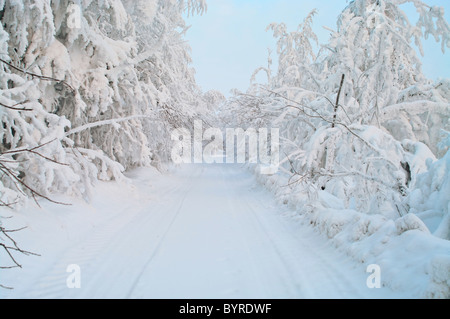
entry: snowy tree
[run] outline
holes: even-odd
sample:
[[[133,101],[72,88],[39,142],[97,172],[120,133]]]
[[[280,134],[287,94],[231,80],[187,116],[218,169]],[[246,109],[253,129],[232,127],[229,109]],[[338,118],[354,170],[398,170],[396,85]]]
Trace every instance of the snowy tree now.
[[[314,44],[318,45],[318,38],[312,29],[313,17],[317,13],[314,9],[305,19],[303,23],[299,25],[296,31],[292,32],[288,32],[287,27],[284,23],[277,24],[273,22],[266,30],[272,30],[274,36],[277,40],[278,69],[275,86],[279,87],[303,87],[308,84],[311,78],[312,72],[310,68],[312,64],[316,59],[316,55],[313,48]]]
[[[1,104],[0,113],[3,129],[1,133],[2,143],[0,150],[2,159],[2,187],[6,187],[2,193],[2,203],[7,204],[14,203],[23,199],[26,194],[35,196],[37,193],[47,197],[51,191],[69,191],[71,186],[77,183],[80,179],[67,164],[70,160],[61,141],[64,137],[65,130],[72,125],[66,118],[59,116],[53,112],[51,104],[47,104],[48,100],[43,97],[40,90],[45,87],[60,86],[72,92],[67,82],[43,75],[38,66],[44,60],[41,56],[38,62],[35,58],[38,42],[46,46],[51,46],[53,29],[51,10],[47,2],[34,5],[30,3],[8,2],[2,4],[1,47],[1,60],[0,71],[1,75],[0,94]]]
[[[190,14],[202,14],[206,9],[206,3],[202,1],[159,1],[147,2],[142,5],[133,1],[128,1],[126,6],[136,26],[136,35],[138,46],[138,53],[134,61],[142,87],[145,96],[151,106],[152,111],[160,121],[147,122],[145,129],[148,135],[154,136],[153,140],[149,141],[151,150],[154,156],[169,160],[170,152],[170,130],[179,127],[190,127],[194,117],[203,117],[206,111],[205,105],[201,97],[202,93],[195,83],[194,70],[188,66],[192,62],[189,54],[190,49],[183,39],[184,32],[188,31],[182,15],[186,11]]]
[[[196,86],[193,71],[190,67],[189,48],[182,39],[186,28],[182,15],[186,10],[190,14],[203,13],[206,8],[205,1],[130,1],[110,0],[97,2],[87,1],[36,1],[0,1],[1,34],[0,43],[1,57],[0,110],[3,124],[1,154],[8,173],[2,177],[2,200],[5,204],[16,202],[15,197],[29,193],[25,186],[33,186],[33,191],[46,197],[53,192],[70,192],[89,197],[93,181],[98,180],[121,179],[123,170],[151,164],[156,157],[167,156],[170,139],[169,130],[196,116],[201,117],[207,110],[200,89]]]
[[[330,73],[328,85],[332,88],[338,83],[341,74],[346,74],[345,91],[346,100],[354,99],[357,110],[348,113],[352,122],[386,127],[397,139],[416,139],[425,143],[435,150],[438,136],[432,128],[448,124],[442,122],[443,115],[448,115],[445,103],[438,88],[444,84],[440,83],[434,84],[427,80],[421,71],[421,63],[413,44],[423,53],[421,39],[429,34],[433,35],[437,41],[441,41],[443,51],[450,46],[449,38],[450,28],[443,15],[443,10],[437,7],[430,7],[420,1],[375,1],[352,1],[339,17],[337,31],[333,32],[329,44],[324,48],[332,53],[325,58],[324,69]],[[407,2],[411,2],[421,16],[416,24],[412,24],[399,5]],[[397,116],[391,113],[395,108]]]
[[[425,158],[442,155],[436,148],[441,128],[448,130],[449,103],[448,94],[448,80],[433,83],[423,75],[414,45],[421,49],[421,39],[431,34],[442,43],[443,50],[449,46],[450,28],[444,18],[442,9],[428,6],[421,1],[369,0],[354,0],[346,7],[339,17],[336,31],[331,30],[331,39],[315,54],[312,44],[318,40],[311,28],[314,12],[310,13],[296,32],[287,32],[285,24],[273,24],[269,26],[277,40],[278,70],[275,76],[270,68],[271,62],[269,57],[268,68],[260,68],[256,72],[265,71],[268,75],[268,82],[259,86],[252,84],[246,94],[237,95],[230,103],[231,111],[252,114],[249,118],[262,119],[280,127],[283,139],[282,152],[285,156],[281,169],[291,176],[289,184],[293,191],[316,190],[324,189],[343,199],[348,206],[367,212],[383,212],[388,218],[405,214],[408,208],[400,203],[416,180],[416,175],[424,171]],[[400,6],[409,1],[416,7],[420,17],[416,24],[411,23]]]

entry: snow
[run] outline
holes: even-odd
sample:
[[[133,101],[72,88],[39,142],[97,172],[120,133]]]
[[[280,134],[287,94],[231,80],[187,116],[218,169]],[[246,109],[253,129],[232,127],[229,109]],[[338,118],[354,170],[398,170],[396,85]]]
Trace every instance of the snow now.
[[[0,225],[9,229],[26,229],[9,233],[0,228],[0,285],[15,287],[14,291],[0,288],[0,297],[44,298],[89,297],[126,298],[160,297],[197,298],[355,298],[450,298],[450,132],[450,80],[431,81],[423,74],[416,48],[422,52],[421,40],[431,35],[446,48],[450,48],[450,28],[443,9],[415,0],[353,0],[343,9],[328,42],[320,45],[312,27],[316,11],[310,12],[296,30],[290,32],[284,23],[271,23],[268,28],[276,38],[277,70],[273,70],[273,58],[254,72],[249,89],[227,100],[219,91],[202,92],[196,83],[188,46],[183,37],[188,28],[182,15],[202,14],[207,10],[206,0],[148,0],[68,1],[0,0],[0,192]],[[223,131],[267,132],[271,129],[271,154],[281,155],[280,161],[264,168],[268,156],[259,156],[258,166],[204,165],[208,162],[220,162],[221,154],[202,158],[204,164],[174,167],[172,132],[194,132],[194,136],[215,135],[218,142]],[[380,269],[382,289],[368,289],[366,269]],[[8,234],[13,234],[20,246],[41,256],[15,254],[23,269],[3,269],[14,264],[15,242]],[[257,159],[253,151],[267,155],[268,143],[249,139],[250,163]],[[72,279],[66,269],[82,272],[82,289],[70,289],[65,282]],[[408,2],[417,9],[418,21],[413,24],[399,5]],[[206,152],[226,150],[212,142]],[[258,84],[260,71],[267,75],[267,83]],[[206,132],[195,123],[205,123]],[[202,162],[198,152],[195,163]]]
[[[163,174],[152,168],[137,169],[127,173],[128,182],[99,182],[91,204],[72,198],[62,197],[57,199],[71,202],[72,206],[63,206],[42,202],[40,210],[32,205],[14,214],[14,219],[4,219],[4,227],[11,228],[29,227],[15,234],[16,240],[27,249],[42,256],[16,256],[24,268],[3,270],[2,285],[13,286],[15,290],[0,289],[0,298],[251,298],[418,298],[417,291],[387,288],[369,289],[366,284],[368,274],[364,263],[353,261],[343,253],[335,250],[327,239],[322,237],[295,211],[277,203],[272,195],[260,185],[249,171],[237,165],[216,165],[186,165]],[[66,271],[69,265],[79,265],[81,272],[81,289],[69,289],[65,283],[69,275]],[[435,285],[442,285],[443,260],[434,262]],[[422,274],[416,278],[421,282],[427,277]],[[405,278],[412,271],[406,270]]]
[[[334,247],[339,251],[344,253],[354,261],[366,265],[375,264],[380,266],[383,274],[382,279],[382,284],[396,292],[408,292],[407,296],[415,298],[450,298],[450,272],[445,272],[448,268],[448,256],[450,256],[450,242],[433,235],[423,221],[413,213],[408,214],[393,220],[387,218],[381,213],[368,215],[352,209],[346,209],[343,205],[342,201],[326,191],[317,191],[312,201],[307,195],[300,196],[294,192],[286,192],[287,181],[282,175],[272,176],[260,175],[257,166],[249,168],[257,177],[260,184],[265,185],[275,196],[279,202],[295,208],[304,224],[310,225],[325,238],[329,239]],[[448,206],[449,198],[447,192],[443,200],[435,205],[438,207]]]
[[[411,208],[411,212],[422,218],[426,225],[435,236],[445,239],[450,239],[450,168],[450,150],[443,158],[433,161],[431,160],[427,161],[428,166],[428,170],[423,171],[422,174],[418,175],[415,187],[406,200],[406,201]]]

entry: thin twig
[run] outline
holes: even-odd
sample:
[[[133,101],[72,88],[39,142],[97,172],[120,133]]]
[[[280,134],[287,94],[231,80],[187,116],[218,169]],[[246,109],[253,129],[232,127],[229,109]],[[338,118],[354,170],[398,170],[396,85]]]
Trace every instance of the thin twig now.
[[[26,101],[18,103],[17,103],[11,106],[9,106],[3,103],[0,103],[0,106],[5,107],[5,108],[17,111],[33,111],[33,109],[25,108],[17,108],[18,105],[22,105],[29,102],[30,101]]]
[[[40,206],[38,202],[37,201],[36,196],[43,198],[50,202],[66,206],[70,206],[71,204],[60,202],[53,200],[46,196],[38,192],[32,188],[24,182],[18,177],[7,167],[2,163],[0,161],[0,170],[7,174],[12,180],[16,182],[16,187],[19,191],[20,189],[17,184],[19,184],[30,191],[34,199],[38,206]]]
[[[0,228],[0,232],[5,233],[17,232],[22,230],[27,229],[27,227],[19,228],[21,229],[8,230],[1,227]]]
[[[14,288],[6,286],[0,284],[0,288],[11,290]]]
[[[26,71],[18,67],[17,67],[10,63],[2,59],[0,59],[0,62],[2,62],[10,67],[15,70],[25,74],[29,75],[33,78],[35,77],[41,79],[41,80],[57,82],[61,83],[65,85],[75,94],[76,90],[68,83],[66,81],[50,77],[46,76],[40,75]]]
[[[3,243],[0,243],[0,247],[2,247],[6,252],[14,264],[13,266],[1,266],[0,269],[22,268],[22,265],[18,263],[18,262],[14,257],[11,251],[16,251],[21,253],[25,255],[30,255],[39,256],[41,255],[28,251],[24,250],[19,247],[17,243],[8,233],[15,232],[25,229],[26,227],[20,229],[8,230],[7,230],[2,227],[0,227],[0,233],[10,241],[13,245],[14,246],[9,246]]]
[[[49,161],[59,165],[65,166],[69,166],[68,164],[62,163],[57,161],[38,152],[36,152],[36,150],[41,148],[57,140],[55,139],[54,139],[50,141],[32,148],[27,148],[12,150],[1,153],[0,156],[5,155],[11,154],[15,154],[27,152],[37,155]],[[2,160],[2,162],[6,162],[4,161]]]

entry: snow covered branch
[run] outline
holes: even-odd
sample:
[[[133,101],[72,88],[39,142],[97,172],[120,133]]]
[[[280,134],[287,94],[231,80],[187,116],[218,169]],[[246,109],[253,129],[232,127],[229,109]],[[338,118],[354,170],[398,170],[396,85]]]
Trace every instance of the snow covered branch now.
[[[107,125],[111,125],[117,128],[117,124],[128,121],[136,119],[154,119],[154,117],[143,115],[136,115],[132,116],[121,118],[106,120],[99,121],[91,123],[86,124],[82,126],[72,129],[64,134],[67,137],[71,135],[76,134],[89,129],[93,128]]]
[[[22,153],[28,153],[39,156],[45,160],[61,166],[70,166],[67,164],[58,162],[58,161],[42,154],[36,150],[44,147],[49,144],[54,142],[57,140],[53,140],[48,142],[32,148],[23,148],[6,151],[0,153],[0,170],[3,174],[3,184],[5,177],[8,178],[16,190],[25,196],[25,191],[29,192],[39,207],[39,204],[36,198],[43,198],[53,203],[63,205],[70,205],[68,204],[52,200],[51,198],[38,191],[33,187],[23,180],[24,179],[20,176],[24,173],[17,173],[17,161],[14,160],[14,157],[16,157]],[[0,206],[11,207],[16,203],[8,203],[1,200],[0,202]]]

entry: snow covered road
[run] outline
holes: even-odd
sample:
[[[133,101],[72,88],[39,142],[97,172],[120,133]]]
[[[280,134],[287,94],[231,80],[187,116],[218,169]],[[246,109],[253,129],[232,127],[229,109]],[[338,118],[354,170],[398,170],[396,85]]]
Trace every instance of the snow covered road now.
[[[61,208],[45,202],[42,209],[31,208],[16,215],[9,222],[11,228],[27,225],[28,229],[18,232],[15,238],[23,248],[39,253],[41,257],[17,256],[24,268],[1,271],[0,283],[16,288],[12,290],[0,289],[0,298],[250,298],[401,298],[387,288],[369,289],[366,284],[368,275],[364,265],[356,263],[334,249],[328,241],[300,222],[289,208],[277,204],[270,193],[258,184],[250,172],[237,165],[189,165],[173,171],[167,175],[157,175],[153,169],[140,169],[128,174],[133,185],[101,184],[92,204],[75,201],[74,206]],[[69,265],[79,265],[81,289],[69,289],[66,282],[71,273],[66,272]]]

